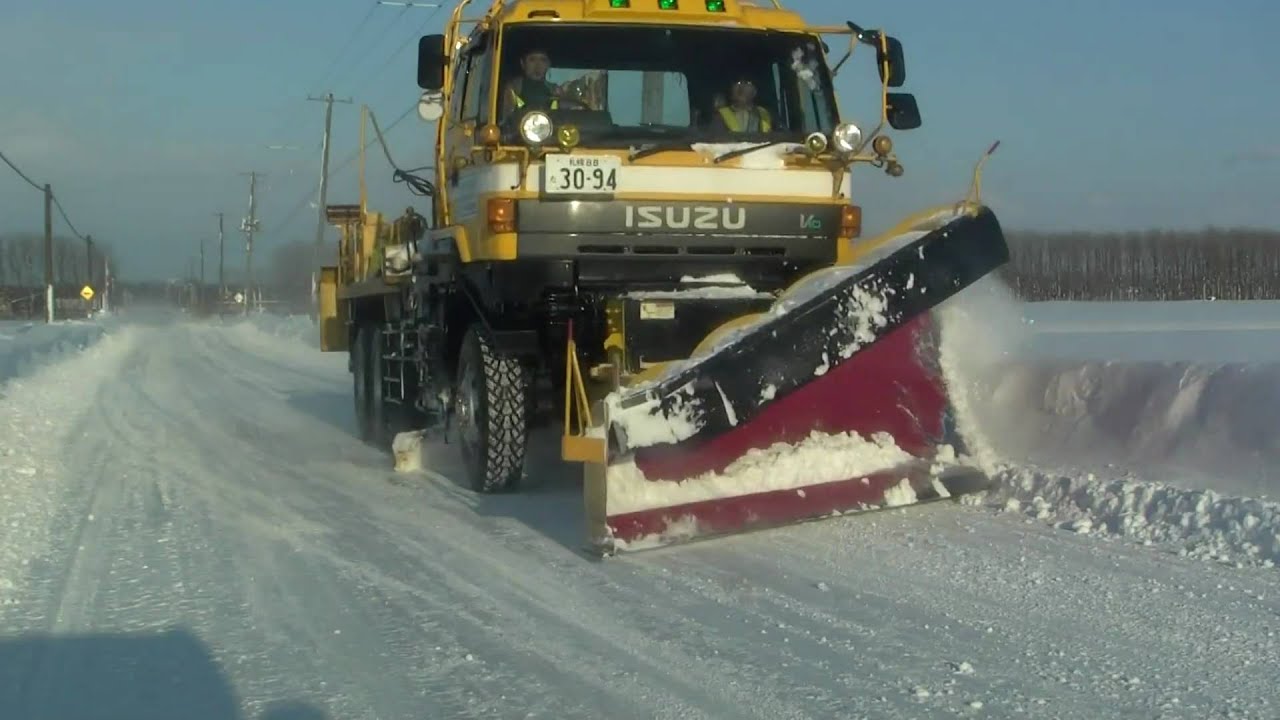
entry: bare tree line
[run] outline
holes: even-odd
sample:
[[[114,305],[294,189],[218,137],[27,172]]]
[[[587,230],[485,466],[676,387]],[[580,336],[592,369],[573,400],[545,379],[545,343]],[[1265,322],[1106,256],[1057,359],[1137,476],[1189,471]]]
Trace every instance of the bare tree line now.
[[[1059,300],[1186,300],[1199,299],[1248,300],[1280,299],[1280,231],[1208,228],[1200,231],[1064,232],[1007,231],[1013,260],[1000,273],[1019,296],[1030,301]],[[23,290],[40,293],[44,284],[43,237],[34,233],[0,235],[0,295],[14,299]],[[271,248],[260,282],[283,299],[309,297],[314,260],[312,243],[294,240]],[[54,276],[59,296],[76,293],[88,279],[85,244],[73,238],[54,238]],[[110,258],[113,274],[119,277],[119,266],[110,247],[94,245],[94,281],[101,282],[103,257]],[[206,273],[206,284],[216,284],[216,265]],[[228,262],[228,281],[239,268]]]
[[[0,287],[23,287],[42,288],[45,282],[44,267],[44,236],[34,233],[14,233],[0,236]],[[76,285],[76,289],[89,280],[87,250],[84,242],[74,238],[53,237],[54,285]],[[93,247],[94,280],[102,278],[104,258],[110,258],[113,275],[119,271],[111,248],[96,243]]]
[[[1124,300],[1166,301],[1204,299],[1237,300],[1261,300],[1280,299],[1280,231],[1210,228],[1198,231],[1151,230],[1135,232],[1008,232],[1012,261],[1000,273],[1020,297],[1029,301],[1062,300],[1119,301]]]
[[[45,256],[43,235],[35,233],[11,233],[0,235],[0,318],[16,316],[25,317],[36,317],[44,312]],[[62,313],[65,307],[76,307],[78,313],[84,303],[78,294],[84,284],[92,284],[99,292],[104,276],[104,262],[109,260],[113,275],[117,272],[118,266],[112,248],[96,242],[93,246],[93,278],[89,277],[89,250],[85,242],[75,238],[53,237],[53,280],[57,312]]]

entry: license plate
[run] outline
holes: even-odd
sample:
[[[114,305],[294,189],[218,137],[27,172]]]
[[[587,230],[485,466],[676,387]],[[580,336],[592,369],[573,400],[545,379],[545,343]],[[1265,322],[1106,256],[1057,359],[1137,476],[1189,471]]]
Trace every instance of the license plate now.
[[[617,192],[621,161],[619,157],[575,154],[549,154],[545,157],[545,173],[543,187],[546,194],[612,194]]]

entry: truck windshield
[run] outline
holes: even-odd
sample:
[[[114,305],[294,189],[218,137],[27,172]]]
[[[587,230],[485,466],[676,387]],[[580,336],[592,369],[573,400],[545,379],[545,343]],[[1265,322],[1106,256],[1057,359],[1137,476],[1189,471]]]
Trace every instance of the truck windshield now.
[[[577,125],[583,145],[608,146],[663,139],[714,142],[800,141],[814,131],[829,133],[838,121],[830,77],[818,39],[802,33],[713,28],[612,25],[526,24],[505,29],[498,101],[499,122],[506,136],[517,132],[519,118],[534,108],[550,111],[553,121]]]

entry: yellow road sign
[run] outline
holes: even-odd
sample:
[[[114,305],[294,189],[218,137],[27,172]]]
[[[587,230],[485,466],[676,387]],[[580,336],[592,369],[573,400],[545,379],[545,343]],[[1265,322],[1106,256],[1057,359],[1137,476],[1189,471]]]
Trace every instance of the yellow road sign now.
[[[89,285],[85,285],[80,292],[81,297],[87,301],[92,299],[94,295],[94,290]]]

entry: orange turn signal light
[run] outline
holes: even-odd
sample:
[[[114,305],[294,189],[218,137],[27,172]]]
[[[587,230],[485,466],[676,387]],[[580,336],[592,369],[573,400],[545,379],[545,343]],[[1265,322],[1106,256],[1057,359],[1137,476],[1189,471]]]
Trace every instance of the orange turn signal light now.
[[[852,239],[860,236],[862,228],[862,212],[860,206],[852,205],[846,205],[841,207],[841,220],[839,237],[843,239]]]
[[[487,202],[487,219],[490,232],[495,233],[510,233],[515,231],[515,200],[510,198],[490,198]]]

